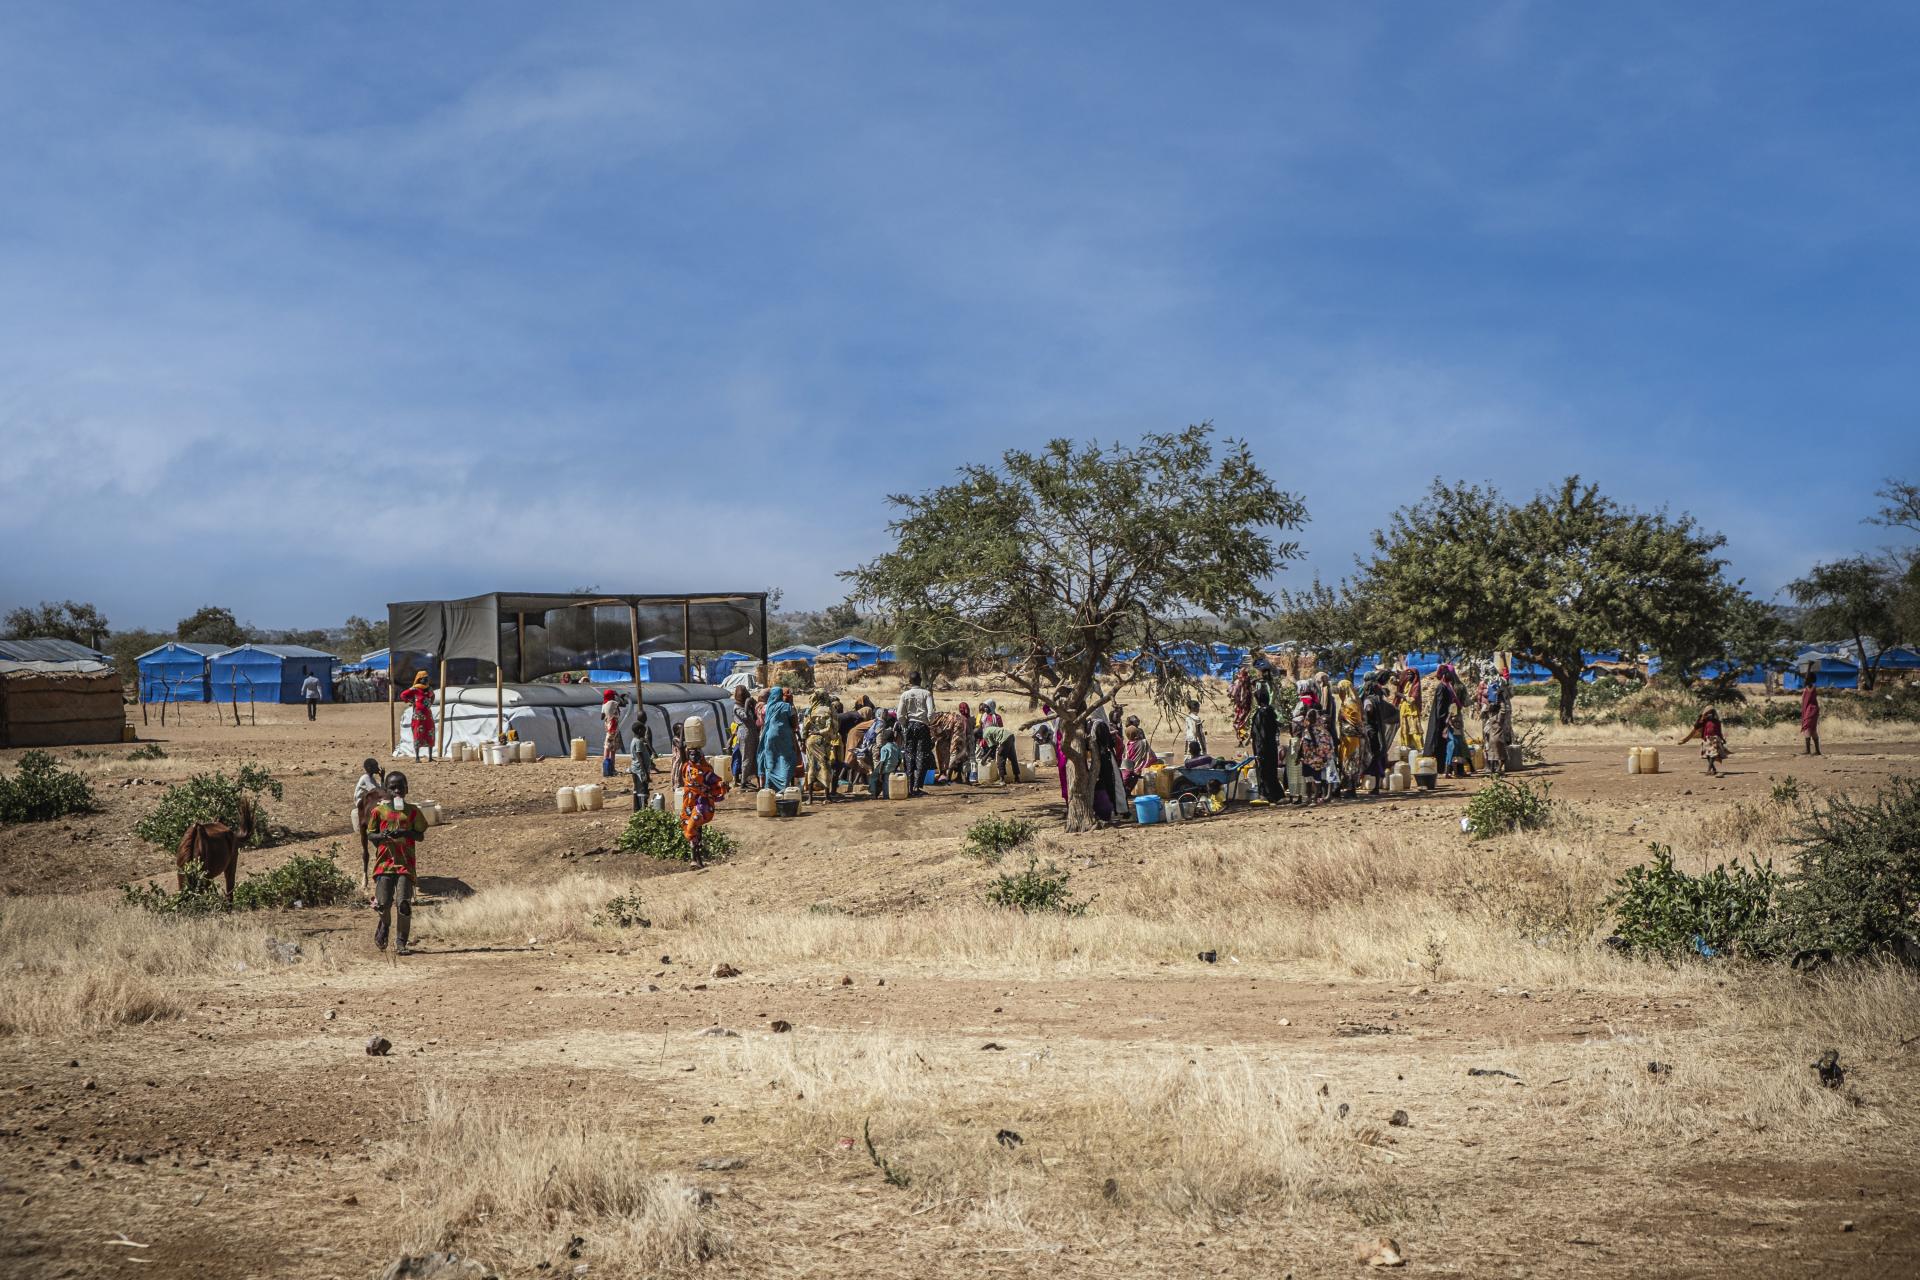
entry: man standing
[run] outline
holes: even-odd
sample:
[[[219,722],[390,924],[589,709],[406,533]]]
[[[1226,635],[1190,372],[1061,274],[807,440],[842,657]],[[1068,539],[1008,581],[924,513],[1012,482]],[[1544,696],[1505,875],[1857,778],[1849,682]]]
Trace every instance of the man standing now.
[[[921,671],[913,671],[910,676],[908,686],[900,695],[897,712],[904,741],[905,768],[908,775],[909,795],[925,795],[925,775],[934,765],[931,723],[934,712],[934,702]]]
[[[375,935],[376,947],[384,951],[389,938],[390,916],[397,903],[399,922],[397,955],[409,955],[411,908],[416,878],[416,847],[428,827],[422,811],[406,799],[408,784],[404,774],[396,770],[387,774],[385,788],[391,798],[377,805],[367,822],[366,833],[379,849],[372,870],[375,887],[375,906],[380,915]]]
[[[322,693],[321,684],[316,675],[309,671],[302,684],[302,694],[306,705],[308,718],[311,722],[317,718],[317,709]]]

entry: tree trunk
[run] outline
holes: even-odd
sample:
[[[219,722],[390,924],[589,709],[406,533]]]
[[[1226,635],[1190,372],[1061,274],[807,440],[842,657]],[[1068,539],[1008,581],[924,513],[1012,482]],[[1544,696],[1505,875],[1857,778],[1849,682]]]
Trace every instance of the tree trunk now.
[[[1056,708],[1062,712],[1060,721],[1063,753],[1066,762],[1067,780],[1066,829],[1070,832],[1081,832],[1094,829],[1097,821],[1093,801],[1093,777],[1089,767],[1091,741],[1084,712],[1070,715],[1062,709]]]
[[[1570,665],[1562,661],[1534,658],[1554,676],[1559,686],[1559,720],[1561,724],[1569,724],[1573,721],[1581,671],[1579,662]]]
[[[1859,690],[1863,692],[1870,692],[1874,686],[1878,659],[1876,654],[1874,666],[1870,669],[1863,637],[1856,635],[1856,649],[1859,659],[1859,676],[1857,682]]]

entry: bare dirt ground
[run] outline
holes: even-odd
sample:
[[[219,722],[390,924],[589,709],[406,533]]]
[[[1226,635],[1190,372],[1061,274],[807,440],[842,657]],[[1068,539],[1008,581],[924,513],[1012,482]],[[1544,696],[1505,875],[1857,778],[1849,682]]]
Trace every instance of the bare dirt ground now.
[[[1659,839],[1687,865],[1779,850],[1774,784],[1790,774],[1813,792],[1864,791],[1920,762],[1920,742],[1831,742],[1822,758],[1740,741],[1721,779],[1675,748],[1657,778],[1625,775],[1626,736],[1572,735],[1525,775],[1565,804],[1550,832],[1473,843],[1458,826],[1472,783],[1313,810],[1254,808],[1180,827],[1060,834],[1056,783],[821,806],[791,822],[755,819],[749,797],[728,798],[717,821],[741,852],[707,871],[643,862],[612,847],[629,805],[623,783],[600,814],[556,814],[552,789],[597,774],[597,764],[409,765],[415,793],[448,811],[422,848],[415,956],[376,953],[365,906],[269,913],[212,925],[126,919],[116,886],[172,870],[129,830],[171,780],[253,759],[286,784],[270,818],[289,834],[242,869],[333,846],[359,875],[345,813],[361,758],[387,759],[385,707],[274,708],[239,728],[203,708],[149,735],[168,758],[135,762],[120,745],[59,754],[94,780],[101,813],[0,832],[0,975],[15,1006],[42,995],[75,1014],[0,1037],[0,1275],[367,1278],[405,1251],[450,1246],[507,1275],[1325,1275],[1365,1271],[1355,1246],[1391,1235],[1413,1272],[1450,1275],[1904,1276],[1920,1273],[1916,1139],[1920,986],[1882,969],[1810,976],[1626,962],[1597,944],[1607,883]],[[1036,854],[1070,872],[1083,918],[1026,918],[981,905],[998,868],[962,853],[964,829],[985,814],[1027,815],[1046,825]],[[594,917],[607,898],[637,892],[651,924],[624,928]],[[1832,1047],[1850,1067],[1843,1090],[1819,1089],[1811,1062]],[[161,971],[152,930],[198,957]],[[301,944],[297,963],[275,961],[267,936]]]

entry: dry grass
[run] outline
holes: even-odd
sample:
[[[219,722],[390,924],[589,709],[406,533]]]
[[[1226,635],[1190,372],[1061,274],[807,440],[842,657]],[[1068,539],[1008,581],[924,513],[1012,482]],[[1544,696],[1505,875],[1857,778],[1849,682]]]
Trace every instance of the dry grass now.
[[[773,1152],[830,1152],[852,1140],[857,1159],[880,1162],[882,1176],[928,1209],[1007,1229],[1099,1229],[1102,1218],[1217,1221],[1268,1203],[1283,1207],[1378,1196],[1387,1162],[1373,1147],[1377,1132],[1343,1118],[1292,1070],[1247,1052],[1218,1053],[1201,1061],[1160,1048],[1137,1058],[1082,1044],[1021,1054],[981,1054],[976,1046],[886,1035],[791,1036],[730,1039],[723,1050],[734,1073],[790,1100],[775,1112],[767,1143]]]
[[[410,1187],[413,1201],[399,1218],[413,1233],[410,1250],[455,1249],[511,1274],[534,1274],[537,1267],[571,1275],[567,1243],[578,1235],[588,1242],[583,1251],[594,1276],[650,1276],[687,1270],[721,1252],[722,1238],[696,1187],[674,1176],[652,1171],[653,1154],[644,1134],[613,1131],[599,1116],[562,1114],[465,1098],[429,1088],[417,1126],[385,1151],[384,1174]]]
[[[1458,979],[1625,988],[1680,982],[1674,973],[1624,961],[1596,944],[1605,919],[1600,905],[1622,865],[1591,830],[1577,824],[1568,834],[1524,835],[1470,843],[1449,827],[1384,831],[1238,829],[1215,840],[1173,847],[1141,867],[1095,868],[1077,873],[1073,888],[1096,895],[1087,917],[1031,915],[991,908],[978,899],[949,906],[868,914],[736,906],[713,879],[655,880],[647,888],[652,929],[644,935],[691,956],[757,966],[891,963],[978,974],[1065,975],[1149,970],[1208,949],[1256,968],[1303,964],[1340,977]],[[435,937],[471,940],[631,939],[642,935],[594,922],[596,911],[628,884],[580,876],[543,887],[488,890],[438,909],[430,925]],[[1429,969],[1428,938],[1439,939],[1444,955],[1438,974]],[[968,869],[983,887],[989,873]]]
[[[589,876],[572,876],[544,886],[505,886],[489,889],[441,904],[428,913],[416,914],[416,928],[442,941],[517,942],[545,942],[617,937],[620,930],[596,923],[594,918],[608,900],[631,889],[631,885]]]
[[[0,901],[0,1035],[28,1035],[80,1033],[177,1017],[188,1007],[178,990],[214,976],[263,976],[280,967],[264,946],[274,927],[259,919],[168,919],[127,908],[67,898],[19,898]],[[302,969],[331,967],[329,957],[313,943],[303,943]]]
[[[1911,1091],[1914,1046],[1899,1043],[1920,1031],[1920,977],[1905,969],[1864,965],[1813,978],[1767,969],[1720,968],[1699,1028],[1648,1038],[1606,1035],[1572,1047],[1537,1046],[1516,1056],[1538,1087],[1525,1096],[1527,1104],[1547,1114],[1572,1109],[1584,1134],[1601,1138],[1622,1135],[1645,1142],[1644,1159],[1684,1158],[1700,1143],[1732,1141],[1801,1154],[1810,1149],[1849,1148],[1868,1140],[1884,1155],[1890,1141],[1911,1150],[1920,1109]],[[1828,1049],[1836,1050],[1849,1076],[1841,1089],[1823,1088],[1812,1063]]]

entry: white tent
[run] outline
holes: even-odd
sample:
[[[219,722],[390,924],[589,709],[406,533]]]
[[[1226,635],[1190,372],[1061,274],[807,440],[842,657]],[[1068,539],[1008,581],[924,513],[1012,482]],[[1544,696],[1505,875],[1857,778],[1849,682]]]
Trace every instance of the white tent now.
[[[603,690],[611,689],[626,696],[628,703],[621,721],[621,748],[624,753],[636,717],[634,683],[618,684],[508,684],[497,695],[493,685],[452,686],[446,692],[445,712],[437,694],[434,703],[437,742],[441,751],[456,741],[475,745],[495,741],[496,729],[514,732],[519,740],[534,742],[543,756],[566,755],[575,736],[587,740],[591,755],[599,755],[604,735],[602,716]],[[710,685],[646,682],[643,687],[648,723],[656,749],[663,754],[670,749],[672,727],[697,714],[706,720],[709,753],[724,749],[733,717],[729,691]],[[403,707],[397,757],[411,758],[410,710]]]

